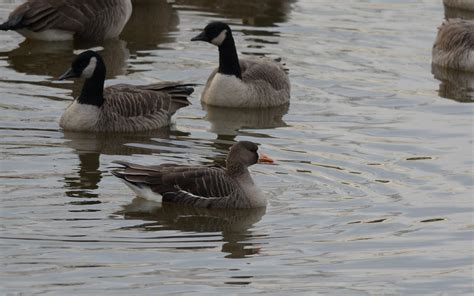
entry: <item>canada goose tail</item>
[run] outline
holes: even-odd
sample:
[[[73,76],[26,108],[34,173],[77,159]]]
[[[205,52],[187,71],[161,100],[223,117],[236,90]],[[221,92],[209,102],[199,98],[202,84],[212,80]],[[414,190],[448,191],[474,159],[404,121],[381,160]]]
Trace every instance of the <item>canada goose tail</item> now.
[[[168,92],[171,97],[171,105],[170,110],[173,115],[178,109],[191,105],[191,103],[188,99],[189,96],[194,92],[194,88],[195,84],[183,84],[174,86],[168,88]]]
[[[178,97],[172,96],[170,110],[173,115],[178,109],[191,105],[191,102],[185,97]]]

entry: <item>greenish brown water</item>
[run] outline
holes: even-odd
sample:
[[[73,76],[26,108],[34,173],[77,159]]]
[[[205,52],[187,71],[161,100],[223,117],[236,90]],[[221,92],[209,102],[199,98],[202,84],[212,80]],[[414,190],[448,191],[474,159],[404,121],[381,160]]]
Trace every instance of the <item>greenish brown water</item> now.
[[[1,295],[111,295],[202,294],[211,295],[256,293],[278,295],[306,294],[353,295],[456,295],[473,293],[473,111],[472,74],[431,68],[431,47],[445,11],[439,1],[423,0],[377,1],[177,0],[173,5],[158,1],[135,1],[134,13],[121,38],[98,46],[107,63],[109,83],[150,83],[160,80],[181,80],[203,83],[217,62],[217,50],[209,44],[188,42],[209,20],[223,20],[232,24],[240,54],[281,56],[289,69],[293,93],[290,107],[251,112],[202,107],[199,101],[200,87],[192,97],[193,105],[178,112],[171,129],[135,135],[98,136],[90,134],[65,133],[58,128],[58,119],[79,89],[78,85],[54,80],[67,69],[75,53],[92,45],[85,44],[28,42],[15,32],[0,33],[1,226]],[[239,211],[210,211],[157,204],[136,197],[109,172],[112,160],[119,159],[148,164],[170,163],[223,163],[228,147],[237,140],[249,140],[261,143],[261,150],[277,159],[277,165],[252,167],[254,178],[268,195],[269,205],[265,210]],[[1,0],[0,20],[21,1]]]

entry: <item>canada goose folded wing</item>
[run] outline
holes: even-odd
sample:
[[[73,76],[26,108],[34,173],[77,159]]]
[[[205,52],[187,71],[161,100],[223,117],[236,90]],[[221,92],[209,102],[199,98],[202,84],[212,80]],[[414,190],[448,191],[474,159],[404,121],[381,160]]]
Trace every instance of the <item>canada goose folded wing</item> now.
[[[144,166],[122,162],[114,162],[125,166],[125,169],[114,170],[112,173],[116,176],[138,187],[146,187],[163,196],[163,201],[205,207],[217,204],[221,199],[223,203],[231,194],[237,190],[238,186],[232,179],[228,177],[223,168],[208,166],[210,167],[196,166],[180,166],[174,165]]]
[[[249,83],[253,83],[257,85],[268,84],[274,89],[277,90],[285,89],[289,88],[289,84],[288,79],[286,75],[285,70],[282,65],[267,58],[261,58],[257,59],[241,59],[240,63],[241,67],[242,75],[242,80]]]
[[[105,103],[103,107],[105,111],[110,112],[125,117],[148,116],[155,114],[158,112],[164,112],[170,115],[174,114],[178,108],[190,104],[185,95],[193,91],[186,88],[174,88],[168,92],[169,91],[158,91],[147,89],[147,86],[136,86],[124,84],[119,84],[105,88],[104,93]]]

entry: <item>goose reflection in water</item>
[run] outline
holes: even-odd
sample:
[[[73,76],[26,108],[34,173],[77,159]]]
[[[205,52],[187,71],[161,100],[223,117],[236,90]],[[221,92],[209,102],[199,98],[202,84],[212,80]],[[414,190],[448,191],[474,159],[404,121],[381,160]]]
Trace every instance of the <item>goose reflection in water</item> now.
[[[170,137],[185,136],[189,134],[178,131],[171,131],[168,127],[163,129],[155,130],[149,132],[134,134],[119,134],[89,133],[64,132],[65,144],[68,147],[73,149],[79,158],[79,164],[72,174],[65,176],[64,181],[64,186],[66,189],[66,195],[70,197],[84,199],[97,198],[98,194],[93,190],[98,189],[98,185],[102,178],[103,171],[100,168],[100,157],[102,154],[107,155],[131,155],[135,154],[144,155],[149,155],[156,152],[156,150],[133,146],[133,143],[140,143],[140,145],[156,145],[156,139],[169,139]],[[75,204],[89,204],[94,201],[83,200],[72,202]],[[96,200],[95,203],[100,203]]]
[[[273,26],[277,23],[287,22],[286,21],[292,8],[292,4],[296,2],[296,0],[261,0],[257,1],[253,0],[176,0],[176,4],[185,6],[188,8],[196,7],[199,12],[206,11],[220,14],[222,16],[228,19],[241,19],[243,23],[253,26]]]
[[[262,244],[254,242],[255,238],[260,238],[264,235],[258,235],[249,229],[256,223],[260,221],[267,209],[260,208],[240,210],[230,209],[222,210],[189,207],[167,203],[160,203],[151,201],[138,197],[129,204],[124,206],[122,211],[116,214],[123,215],[125,219],[140,219],[148,222],[125,228],[128,229],[138,229],[146,231],[158,231],[175,230],[185,232],[193,232],[204,233],[221,232],[223,244],[221,250],[225,253],[227,258],[243,258],[247,256],[258,254]],[[201,239],[208,247],[209,239],[209,235],[202,236],[196,235],[191,236],[187,235],[184,239],[183,243],[190,243],[190,239],[195,239],[193,246],[198,249],[205,248],[199,245]]]
[[[459,70],[441,67],[436,65],[432,65],[432,73],[437,80],[441,81],[439,88],[439,96],[460,102],[466,103],[470,103],[474,102],[474,72],[461,71]]]
[[[269,129],[288,126],[283,120],[283,116],[286,115],[289,109],[289,104],[267,108],[251,109],[226,108],[211,106],[203,104],[202,107],[207,113],[205,119],[210,122],[211,126],[210,131],[218,135],[237,135],[241,129]]]
[[[160,44],[173,42],[175,38],[168,33],[178,30],[179,18],[177,12],[168,0],[133,0],[133,11],[130,19],[119,37],[127,42],[129,49],[134,53],[139,50],[145,50],[154,49]]]
[[[48,81],[43,84],[56,86],[57,87],[68,88],[72,87],[75,94],[79,91],[71,83],[65,84],[63,83],[59,84],[55,81],[60,74],[66,69],[70,67],[71,60],[75,58],[74,49],[82,50],[92,44],[84,44],[80,46],[76,46],[72,43],[67,41],[61,42],[49,42],[29,40],[25,40],[14,50],[4,53],[0,53],[0,56],[6,57],[9,65],[8,67],[13,69],[17,72],[32,75],[50,76],[54,82]],[[103,42],[98,50],[107,66],[107,71],[106,78],[111,79],[126,73],[126,62],[129,57],[129,52],[126,46],[126,42],[118,39],[111,39]]]

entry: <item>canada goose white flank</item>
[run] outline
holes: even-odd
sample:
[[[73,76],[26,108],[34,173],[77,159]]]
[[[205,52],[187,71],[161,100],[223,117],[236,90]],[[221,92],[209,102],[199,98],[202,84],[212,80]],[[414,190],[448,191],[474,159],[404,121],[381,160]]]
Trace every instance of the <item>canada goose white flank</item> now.
[[[439,27],[437,36],[433,47],[432,56],[432,60],[433,64],[460,70],[469,71],[474,71],[474,20],[449,19],[443,22],[443,24]]]
[[[290,98],[290,84],[289,79],[282,65],[268,58],[259,58],[239,59],[231,29],[227,24],[220,22],[212,22],[205,27],[203,32],[191,39],[191,41],[203,41],[208,42],[218,47],[219,51],[219,67],[213,71],[208,79],[201,98],[203,103],[210,105],[225,107],[255,108],[276,106],[288,103]]]
[[[117,37],[121,32],[131,15],[132,9],[131,0],[28,0],[11,12],[7,21],[0,25],[0,30],[14,30],[23,35],[27,38],[48,41],[71,40],[75,38],[83,40],[93,41]]]
[[[146,166],[120,161],[114,161],[124,167],[113,171],[112,174],[119,178],[139,196],[151,200],[167,202],[207,208],[256,208],[266,206],[267,202],[263,193],[253,181],[247,167],[259,162],[272,163],[272,159],[265,155],[257,153],[258,147],[255,143],[247,141],[240,141],[231,147],[226,160],[226,168],[211,166],[193,166],[166,164],[151,166]]]
[[[100,55],[90,50],[82,53],[75,58],[70,69],[59,78],[61,80],[69,78],[86,78],[80,94],[66,110],[60,120],[60,127],[68,131],[117,132],[136,132],[156,129],[169,125],[171,116],[180,108],[190,104],[187,98],[193,91],[190,84],[185,84],[174,82],[163,82],[149,85],[139,86],[124,84],[115,85],[104,88],[106,70],[105,65]]]

